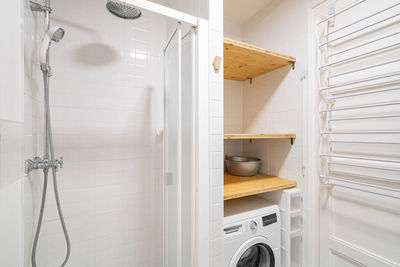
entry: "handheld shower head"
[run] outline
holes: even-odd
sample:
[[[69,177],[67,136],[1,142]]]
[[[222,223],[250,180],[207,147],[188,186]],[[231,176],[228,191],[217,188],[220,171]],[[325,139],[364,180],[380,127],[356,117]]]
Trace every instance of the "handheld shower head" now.
[[[56,27],[51,28],[47,33],[50,37],[52,41],[59,42],[63,37],[65,33],[65,30],[63,28],[59,27],[56,26]]]
[[[46,63],[46,58],[47,52],[52,42],[59,42],[63,37],[65,33],[65,30],[60,27],[55,26],[48,30],[48,31],[44,37],[43,39],[41,48],[40,53],[40,63],[41,65],[45,65]]]

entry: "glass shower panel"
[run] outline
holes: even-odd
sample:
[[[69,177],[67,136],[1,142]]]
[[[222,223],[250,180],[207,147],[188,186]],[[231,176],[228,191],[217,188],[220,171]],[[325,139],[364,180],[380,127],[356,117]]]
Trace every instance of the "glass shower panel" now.
[[[194,223],[195,211],[194,207],[195,199],[195,121],[195,103],[194,99],[195,93],[195,36],[191,30],[181,38],[181,30],[179,26],[174,32],[165,50],[165,88],[164,97],[165,101],[164,110],[165,114],[164,129],[164,165],[165,179],[164,212],[164,266],[171,267],[183,266],[188,267],[193,266],[194,252]]]
[[[169,267],[178,266],[178,262],[180,249],[180,206],[181,172],[180,168],[181,152],[181,142],[180,138],[181,124],[181,103],[180,99],[181,89],[181,71],[180,67],[181,47],[181,33],[180,29],[176,29],[169,42],[165,50],[165,77],[164,106],[164,177],[165,181],[164,196],[164,266]]]
[[[182,226],[181,230],[182,248],[182,266],[188,267],[193,266],[194,253],[193,251],[194,245],[195,210],[194,206],[195,200],[195,121],[195,57],[195,36],[192,29],[182,39],[182,49],[181,61],[182,67],[182,90],[181,94],[182,122],[182,179],[181,183],[182,189],[182,203],[181,207],[182,215]]]

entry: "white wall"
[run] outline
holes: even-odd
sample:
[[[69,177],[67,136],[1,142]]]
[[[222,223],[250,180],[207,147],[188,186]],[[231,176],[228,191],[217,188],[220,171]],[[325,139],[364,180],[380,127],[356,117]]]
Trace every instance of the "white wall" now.
[[[224,133],[242,133],[243,131],[243,82],[228,80],[224,79]]]
[[[237,22],[226,19],[224,19],[224,37],[225,37],[239,41],[242,41],[243,39],[243,25]]]
[[[163,253],[163,217],[162,136],[158,135],[163,126],[163,47],[167,38],[165,18],[144,11],[140,19],[132,21],[120,19],[107,12],[104,1],[71,1],[53,0],[52,25],[62,26],[66,31],[64,39],[52,46],[51,64],[54,74],[50,80],[52,122],[56,157],[63,156],[65,164],[58,174],[61,203],[71,239],[72,249],[69,266],[161,266]],[[26,157],[43,154],[43,129],[42,100],[43,85],[38,63],[37,53],[43,34],[43,14],[35,14],[25,9],[26,31],[26,70],[25,113],[27,120],[25,124]],[[59,266],[65,254],[65,244],[55,207],[55,200],[50,181],[43,228],[38,246],[38,266]],[[42,173],[36,170],[24,180],[25,216],[25,266],[29,265],[33,233],[36,225],[41,193]]]
[[[244,82],[229,80],[224,79],[224,133],[243,133],[243,90]],[[226,155],[230,156],[243,154],[243,140],[224,140],[224,156]]]
[[[208,19],[209,17],[209,1],[207,0],[166,0],[163,4],[169,7],[191,15],[196,17],[200,17],[204,19]],[[156,1],[152,0],[155,2],[158,2]]]
[[[22,252],[23,248],[22,237],[22,209],[21,182],[23,175],[23,123],[19,122],[0,120],[0,226],[0,266],[22,266]],[[21,98],[18,102],[22,102]]]
[[[224,79],[224,133],[243,133],[243,90],[245,82]],[[230,38],[234,40],[243,41],[243,25],[238,22],[224,19],[224,37]],[[226,156],[243,155],[243,142],[246,141],[238,140],[224,140],[224,157]]]
[[[23,122],[23,102],[20,101],[23,97],[21,73],[23,67],[22,50],[22,24],[21,13],[23,1],[17,0],[19,1],[15,1],[6,8],[1,11],[2,22],[0,28],[1,32],[0,41],[0,56],[1,60],[0,71],[0,84],[1,88],[0,93],[0,119],[6,120]]]
[[[244,83],[243,96],[243,132],[296,133],[297,137],[293,147],[288,140],[277,140],[263,141],[259,140],[251,143],[245,143],[245,152],[254,153],[267,161],[262,170],[270,174],[300,181],[301,173],[302,110],[302,94],[303,86],[300,77],[301,73],[307,71],[307,36],[307,15],[308,1],[291,1],[284,1],[274,2],[258,13],[249,21],[245,23],[243,32],[244,40],[249,43],[275,51],[296,57],[296,67],[293,71],[289,65],[253,79],[253,83]]]
[[[22,211],[21,182],[23,174],[23,90],[22,75],[23,71],[22,36],[22,1],[12,1],[6,7],[1,10],[0,29],[0,56],[1,60],[0,67],[0,226],[0,266],[13,266],[18,267],[22,266],[22,252],[23,248],[22,237]]]

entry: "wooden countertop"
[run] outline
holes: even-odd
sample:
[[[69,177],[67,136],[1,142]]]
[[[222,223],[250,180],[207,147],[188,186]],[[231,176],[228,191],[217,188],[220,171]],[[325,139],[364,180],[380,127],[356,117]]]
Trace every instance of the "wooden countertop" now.
[[[293,181],[287,179],[271,176],[264,174],[260,173],[255,176],[250,177],[246,177],[234,176],[226,172],[224,174],[224,200],[234,199],[237,198],[268,192],[296,187],[297,183]]]

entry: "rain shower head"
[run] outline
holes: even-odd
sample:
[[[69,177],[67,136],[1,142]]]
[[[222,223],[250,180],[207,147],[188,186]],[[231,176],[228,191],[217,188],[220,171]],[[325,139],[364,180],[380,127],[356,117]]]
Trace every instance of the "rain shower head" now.
[[[45,65],[46,63],[46,59],[47,51],[52,41],[53,42],[59,42],[63,37],[65,33],[65,30],[60,27],[55,26],[50,29],[49,29],[42,42],[42,44],[40,52],[40,61],[41,65]]]
[[[108,0],[106,7],[112,14],[118,17],[125,19],[135,19],[140,17],[141,15],[141,10],[122,3],[116,0]]]

